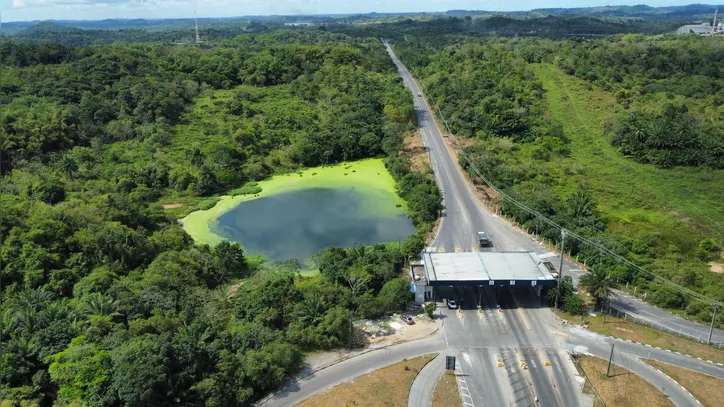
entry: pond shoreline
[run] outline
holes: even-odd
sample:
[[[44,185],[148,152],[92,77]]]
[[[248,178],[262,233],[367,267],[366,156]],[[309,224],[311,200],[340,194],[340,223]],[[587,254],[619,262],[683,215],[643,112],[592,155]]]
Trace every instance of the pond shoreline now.
[[[278,175],[266,180],[257,182],[262,191],[256,194],[232,196],[228,195],[222,196],[215,206],[207,210],[194,211],[179,221],[196,243],[215,245],[227,240],[236,241],[245,246],[239,239],[229,239],[217,233],[221,229],[218,224],[220,218],[243,203],[264,198],[279,199],[283,194],[298,193],[313,189],[353,192],[360,197],[355,208],[362,214],[373,215],[377,218],[388,218],[393,221],[401,215],[409,216],[407,204],[397,193],[394,180],[384,166],[382,159],[366,159],[359,161],[342,163],[334,166],[312,168],[294,173]],[[257,251],[249,254],[265,256]],[[340,215],[337,212],[328,216]],[[352,218],[357,213],[351,213]],[[411,234],[415,230],[413,225]]]

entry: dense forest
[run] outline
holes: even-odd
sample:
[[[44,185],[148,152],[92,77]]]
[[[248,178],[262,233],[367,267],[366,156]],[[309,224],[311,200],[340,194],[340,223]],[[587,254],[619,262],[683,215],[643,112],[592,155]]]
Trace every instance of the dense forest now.
[[[205,47],[127,44],[69,47],[56,44],[25,44],[12,41],[0,41],[0,105],[0,314],[0,399],[19,405],[159,406],[170,405],[249,406],[301,368],[303,352],[351,345],[351,318],[374,316],[403,307],[410,300],[409,283],[397,276],[406,257],[420,251],[440,208],[440,195],[433,180],[412,170],[409,159],[401,155],[404,133],[414,128],[412,103],[380,41],[315,31],[284,31],[243,35]],[[216,194],[277,173],[372,156],[384,157],[419,231],[401,245],[327,249],[316,256],[321,275],[303,279],[296,261],[268,264],[248,260],[239,244],[223,243],[213,247],[195,245],[169,212],[157,203],[165,198],[186,199],[187,211],[214,203]]]
[[[484,182],[472,170],[472,163],[492,184],[561,225],[596,242],[667,279],[720,301],[724,300],[724,276],[708,270],[710,261],[719,261],[724,241],[721,231],[721,185],[713,181],[724,176],[724,117],[722,41],[694,36],[660,36],[626,35],[597,40],[576,39],[557,41],[538,38],[505,39],[454,35],[444,36],[419,36],[394,43],[398,54],[424,83],[428,94],[469,158],[460,162],[476,182]],[[648,301],[709,322],[712,308],[602,254],[599,250],[573,239],[566,240],[566,249],[572,256],[611,273],[622,288],[629,285],[648,292]],[[549,242],[559,243],[560,232],[507,201],[501,201],[503,212],[533,233],[538,233]],[[587,93],[578,98],[571,85]]]
[[[709,272],[707,263],[722,260],[721,178],[724,165],[722,43],[696,37],[620,35],[595,40],[543,38],[636,32],[659,33],[671,30],[674,21],[614,20],[575,16],[521,18],[495,16],[483,18],[446,18],[366,25],[332,24],[322,28],[278,30],[260,23],[206,31],[209,42],[196,46],[175,46],[181,32],[132,30],[82,31],[45,25],[0,43],[0,400],[19,405],[159,406],[172,405],[249,406],[300,369],[305,352],[353,345],[351,321],[402,308],[410,300],[409,283],[398,274],[407,257],[420,252],[441,208],[438,188],[429,177],[413,170],[410,159],[401,154],[404,135],[413,129],[413,104],[378,38],[391,38],[398,53],[420,79],[471,161],[460,161],[469,172],[473,163],[496,186],[562,225],[683,286],[724,302],[724,275]],[[314,256],[321,274],[302,278],[298,262],[265,263],[246,257],[239,244],[195,245],[175,220],[184,212],[211,207],[221,194],[275,174],[366,157],[382,157],[410,211],[418,232],[399,245],[326,249]],[[627,283],[649,293],[648,300],[700,319],[711,318],[711,308],[620,264],[570,238],[565,251],[613,275],[622,288]],[[503,213],[554,244],[560,233],[503,201]],[[184,202],[182,209],[162,210],[161,202]],[[590,107],[576,92],[596,99]],[[488,37],[490,33],[524,38]]]

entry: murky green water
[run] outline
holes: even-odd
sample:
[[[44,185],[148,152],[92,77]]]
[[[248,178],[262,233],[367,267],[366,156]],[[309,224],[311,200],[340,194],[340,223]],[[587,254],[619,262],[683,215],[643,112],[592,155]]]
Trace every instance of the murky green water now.
[[[358,243],[366,245],[403,240],[415,231],[412,222],[402,210],[397,216],[378,216],[370,208],[375,205],[363,204],[365,197],[362,193],[349,189],[340,189],[314,188],[264,197],[240,203],[237,207],[222,215],[218,219],[211,227],[213,232],[228,239],[241,243],[246,253],[262,255],[274,261],[295,258],[303,263],[322,248],[330,246],[350,247]]]

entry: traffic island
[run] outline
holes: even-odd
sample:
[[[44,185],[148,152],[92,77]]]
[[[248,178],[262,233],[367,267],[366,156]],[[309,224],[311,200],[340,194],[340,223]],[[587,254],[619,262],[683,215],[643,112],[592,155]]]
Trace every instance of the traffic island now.
[[[433,392],[432,407],[440,407],[459,406],[463,404],[460,395],[455,374],[454,371],[446,370],[437,383]]]
[[[593,393],[595,397],[594,407],[604,406],[609,407],[638,407],[642,406],[653,407],[675,407],[668,397],[653,385],[631,372],[619,366],[613,365],[609,376],[607,375],[608,361],[595,357],[581,355],[578,359],[577,367],[587,380],[584,389],[584,393]]]

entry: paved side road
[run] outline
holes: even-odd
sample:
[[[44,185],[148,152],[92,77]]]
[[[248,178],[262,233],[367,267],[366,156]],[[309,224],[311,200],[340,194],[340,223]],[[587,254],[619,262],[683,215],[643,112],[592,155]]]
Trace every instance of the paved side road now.
[[[295,405],[317,393],[327,390],[341,383],[405,359],[409,359],[429,353],[437,353],[446,348],[442,335],[437,333],[427,338],[409,342],[362,354],[319,371],[294,382],[290,385],[274,394],[271,398],[258,404],[258,406],[271,407],[286,407]]]
[[[408,407],[431,407],[433,394],[434,389],[445,370],[446,352],[441,352],[437,357],[426,365],[418,374],[414,380],[410,390],[408,401]]]

